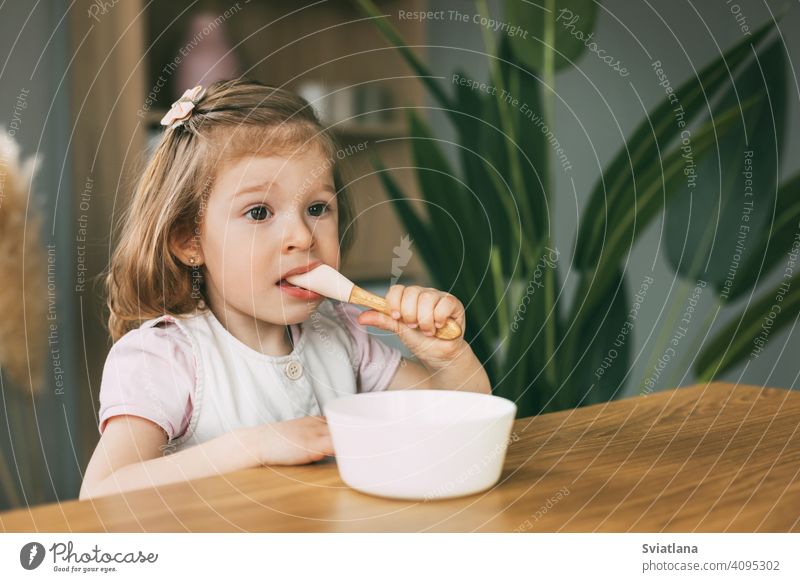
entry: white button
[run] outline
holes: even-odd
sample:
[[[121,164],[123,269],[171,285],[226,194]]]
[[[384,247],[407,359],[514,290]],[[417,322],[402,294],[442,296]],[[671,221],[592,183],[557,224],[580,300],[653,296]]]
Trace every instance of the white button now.
[[[296,380],[301,377],[303,373],[302,364],[296,360],[292,360],[286,365],[285,372],[288,378],[292,380]]]

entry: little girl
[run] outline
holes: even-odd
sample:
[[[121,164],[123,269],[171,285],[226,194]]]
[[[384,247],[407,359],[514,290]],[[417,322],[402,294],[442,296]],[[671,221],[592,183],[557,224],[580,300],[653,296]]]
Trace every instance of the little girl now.
[[[464,339],[444,341],[433,335],[451,316],[465,329],[464,307],[457,298],[434,289],[393,285],[386,296],[393,317],[336,302],[289,284],[285,278],[324,263],[337,269],[352,239],[352,212],[338,172],[336,144],[318,121],[308,103],[290,92],[238,78],[188,90],[161,121],[167,128],[142,175],[121,225],[121,237],[111,260],[106,280],[113,346],[106,361],[100,393],[99,430],[102,436],[86,471],[80,495],[81,499],[270,464],[283,465],[310,463],[334,453],[322,409],[327,401],[360,392],[413,388],[442,388],[490,393],[488,375]],[[410,361],[366,332],[367,324],[396,333],[419,362]]]

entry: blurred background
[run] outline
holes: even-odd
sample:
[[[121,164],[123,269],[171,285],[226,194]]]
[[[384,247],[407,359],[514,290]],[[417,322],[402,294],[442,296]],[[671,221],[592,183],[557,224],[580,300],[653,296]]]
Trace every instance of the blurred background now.
[[[74,498],[97,439],[98,389],[110,343],[100,280],[114,244],[113,219],[125,207],[140,169],[161,131],[159,120],[186,88],[243,74],[306,96],[339,140],[357,212],[356,243],[342,270],[359,285],[383,295],[392,283],[430,285],[451,291],[468,306],[468,338],[491,375],[496,393],[517,400],[522,415],[538,414],[712,380],[795,388],[800,370],[797,332],[800,213],[797,60],[800,56],[800,9],[791,2],[748,1],[554,2],[541,7],[524,2],[286,0],[64,1],[0,4],[0,127],[5,129],[0,155],[0,234],[4,319],[0,327],[0,454],[0,509]],[[396,338],[381,333],[381,339],[403,350]]]

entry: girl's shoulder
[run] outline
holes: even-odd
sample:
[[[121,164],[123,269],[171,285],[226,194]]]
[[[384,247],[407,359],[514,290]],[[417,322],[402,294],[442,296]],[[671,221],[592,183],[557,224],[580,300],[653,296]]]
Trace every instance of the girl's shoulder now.
[[[191,340],[180,322],[180,318],[168,314],[143,322],[139,327],[126,333],[111,347],[106,360],[106,372],[110,368],[132,372],[143,367],[155,369],[165,365],[190,377],[195,376],[196,363],[194,351]]]
[[[164,347],[168,345],[175,348],[191,350],[191,344],[189,339],[179,323],[180,318],[172,315],[163,315],[158,317],[142,322],[139,327],[124,334],[112,347],[111,351],[126,351],[130,349],[145,349],[153,352],[153,346]]]
[[[106,423],[113,415],[130,414],[149,419],[162,427],[171,440],[183,433],[190,419],[196,381],[196,362],[190,341],[172,316],[162,316],[142,323],[139,328],[129,331],[112,346],[105,363],[100,391],[99,431],[103,432]]]

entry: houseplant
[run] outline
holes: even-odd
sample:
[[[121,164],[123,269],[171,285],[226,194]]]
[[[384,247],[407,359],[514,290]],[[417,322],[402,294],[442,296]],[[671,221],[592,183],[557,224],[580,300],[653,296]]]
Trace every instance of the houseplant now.
[[[465,82],[446,89],[370,0],[355,0],[422,81],[431,97],[457,132],[455,145],[436,137],[420,112],[407,109],[410,147],[425,209],[411,205],[389,170],[375,157],[373,162],[387,192],[438,287],[467,299],[468,339],[488,370],[496,394],[516,400],[520,417],[619,398],[628,378],[632,341],[618,341],[623,330],[630,329],[631,299],[623,265],[638,237],[653,220],[664,215],[673,232],[682,232],[681,241],[670,241],[666,254],[688,289],[699,276],[726,303],[751,297],[735,320],[706,343],[694,365],[700,379],[715,378],[744,357],[761,320],[769,316],[773,333],[793,320],[800,310],[797,275],[785,282],[780,312],[773,316],[768,311],[780,289],[761,290],[766,275],[779,268],[798,230],[800,176],[779,185],[762,173],[760,207],[752,213],[751,245],[744,254],[729,244],[737,235],[729,221],[742,191],[742,180],[728,180],[741,165],[743,147],[756,150],[775,176],[782,152],[786,77],[785,55],[779,38],[771,38],[772,22],[743,38],[652,108],[603,170],[581,215],[574,254],[554,248],[552,226],[554,154],[553,105],[557,71],[570,67],[587,46],[597,4],[591,1],[547,2],[543,5],[506,1],[504,21],[528,31],[530,40],[484,32],[493,95]],[[700,221],[689,219],[687,209],[717,205],[720,228],[709,234],[707,214]],[[725,264],[733,259],[713,244],[720,240],[747,265],[731,282]],[[566,271],[577,277],[577,289],[571,304],[560,299],[559,288]],[[582,35],[575,35],[562,21],[566,12],[581,19]],[[490,21],[485,1],[477,1],[476,15]],[[444,146],[457,150],[458,168],[447,158]],[[539,131],[530,131],[532,111]]]

